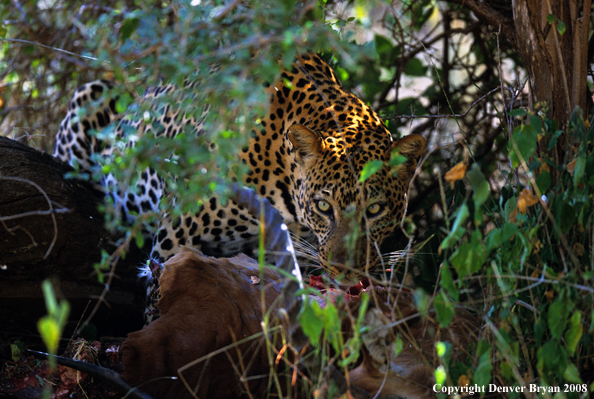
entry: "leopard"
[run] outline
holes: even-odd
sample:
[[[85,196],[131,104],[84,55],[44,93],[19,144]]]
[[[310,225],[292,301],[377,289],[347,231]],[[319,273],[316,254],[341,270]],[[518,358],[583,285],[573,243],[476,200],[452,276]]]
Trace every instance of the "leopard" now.
[[[157,101],[179,90],[174,84],[163,84],[147,88],[139,102],[158,106],[159,110],[147,121],[145,117],[127,117],[124,113],[118,111],[117,102],[120,96],[113,96],[109,94],[113,87],[113,82],[101,79],[83,85],[77,89],[69,103],[67,113],[61,122],[55,137],[52,155],[76,168],[81,172],[90,174],[100,161],[97,156],[105,157],[114,155],[113,141],[97,135],[110,125],[114,125],[113,137],[117,140],[125,140],[127,148],[131,146],[144,134],[152,133],[156,137],[174,138],[180,133],[189,131],[198,136],[203,134],[203,119],[209,107],[203,107],[202,117],[196,118],[193,114]],[[127,190],[122,188],[110,173],[102,177],[102,185],[107,188],[116,208],[123,219],[132,222],[137,215],[149,212],[159,212],[159,202],[166,193],[163,181],[154,170],[149,168],[141,172],[138,182],[138,190]],[[197,82],[186,78],[183,85],[184,93],[191,92]],[[182,96],[173,96],[175,100],[181,100]],[[145,231],[150,233],[151,227]]]
[[[368,273],[377,269],[383,262],[378,245],[394,232],[405,214],[409,184],[427,144],[422,136],[411,134],[395,140],[383,120],[370,106],[342,86],[330,65],[318,53],[304,52],[298,54],[292,67],[283,69],[278,80],[265,86],[269,99],[268,112],[253,132],[246,147],[240,150],[240,157],[248,169],[242,183],[252,187],[278,210],[289,228],[311,245],[304,253],[314,267],[321,268],[333,280],[355,284]],[[74,95],[57,134],[53,155],[64,161],[87,168],[93,165],[94,153],[106,154],[105,145],[93,132],[116,122],[120,137],[131,128],[140,129],[138,136],[152,130],[152,134],[174,137],[189,126],[198,135],[203,133],[203,121],[172,107],[163,108],[155,123],[137,122],[118,113],[115,100],[107,95],[113,83],[97,81],[82,86]],[[163,217],[154,235],[151,257],[162,262],[170,258],[184,245],[193,246],[209,256],[227,257],[242,253],[252,254],[258,246],[259,221],[233,201],[225,202],[213,196],[195,213],[172,218],[162,209]],[[159,211],[160,201],[167,191],[161,178],[152,170],[141,171],[137,192],[114,191],[125,213]],[[150,89],[140,101],[153,101],[157,109],[159,96],[176,91],[175,86],[165,85]],[[369,162],[381,165],[369,176],[361,176]],[[92,102],[96,104],[94,113],[80,112]],[[401,161],[395,166],[388,165],[397,151]]]

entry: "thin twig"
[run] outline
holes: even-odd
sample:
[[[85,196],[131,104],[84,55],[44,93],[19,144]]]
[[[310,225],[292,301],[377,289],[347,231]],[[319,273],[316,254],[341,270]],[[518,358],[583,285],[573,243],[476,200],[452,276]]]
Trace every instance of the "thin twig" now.
[[[30,211],[8,216],[0,216],[0,221],[6,221],[29,216],[42,215],[47,215],[72,212],[71,211],[71,210],[67,208],[63,208],[59,209],[55,209],[42,211]]]
[[[213,17],[213,20],[218,21],[222,20],[225,17],[232,11],[234,10],[241,1],[242,0],[233,0],[228,4],[219,9],[215,10]]]
[[[466,116],[472,108],[476,106],[480,102],[493,93],[498,90],[502,88],[502,86],[498,86],[493,89],[472,103],[468,109],[464,113],[458,114],[448,114],[426,115],[391,115],[381,116],[381,118],[385,120],[400,119],[423,119],[421,118],[429,119],[452,118],[462,118]]]
[[[526,290],[534,288],[539,285],[543,283],[557,285],[555,284],[560,284],[564,285],[581,290],[589,292],[594,294],[594,288],[578,284],[566,282],[562,280],[553,280],[544,278],[545,274],[546,266],[543,270],[543,274],[539,277],[535,277],[518,275],[500,275],[499,278],[506,279],[519,280],[534,281],[535,283],[516,291],[511,292],[513,295]],[[489,276],[484,276],[478,275],[476,276],[468,276],[464,277],[464,280],[489,279]],[[459,280],[454,280],[455,283],[459,283]]]
[[[27,40],[20,39],[6,38],[0,38],[3,41],[19,43],[33,45],[48,49],[54,51],[66,54],[85,59],[93,60],[94,61],[98,61],[98,59],[94,57],[81,55],[65,50],[58,48],[45,45],[40,43]]]
[[[10,227],[8,227],[4,221],[0,221],[1,222],[3,227],[13,236],[16,234],[12,231],[19,230],[21,230],[31,239],[32,243],[35,247],[38,245],[31,233],[26,229],[18,225]]]

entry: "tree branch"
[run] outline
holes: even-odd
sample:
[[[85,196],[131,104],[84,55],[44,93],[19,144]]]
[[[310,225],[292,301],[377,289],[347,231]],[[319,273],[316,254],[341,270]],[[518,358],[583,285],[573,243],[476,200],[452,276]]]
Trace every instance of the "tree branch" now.
[[[449,3],[458,4],[468,8],[482,21],[487,23],[497,29],[501,26],[501,31],[509,43],[517,50],[519,48],[513,21],[494,9],[486,2],[474,0],[448,0]]]

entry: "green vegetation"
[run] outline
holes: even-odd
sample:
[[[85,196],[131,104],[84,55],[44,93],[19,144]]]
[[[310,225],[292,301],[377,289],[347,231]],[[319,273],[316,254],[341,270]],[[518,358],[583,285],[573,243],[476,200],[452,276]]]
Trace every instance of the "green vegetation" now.
[[[571,116],[566,137],[578,147],[573,156],[558,164],[551,159],[535,157],[537,143],[545,141],[554,144],[553,140],[559,133],[556,122],[523,112],[524,118],[514,129],[511,141],[512,172],[503,177],[517,184],[504,187],[498,195],[490,192],[484,176],[476,164],[467,172],[464,179],[472,189],[468,191],[463,183],[456,183],[457,203],[449,217],[453,222],[448,235],[441,243],[440,251],[443,262],[439,286],[457,303],[463,291],[479,288],[473,303],[480,304],[490,340],[494,345],[485,352],[491,359],[492,367],[477,368],[472,381],[478,383],[505,381],[525,386],[535,377],[543,387],[593,382],[588,363],[592,355],[593,305],[592,221],[594,214],[591,208],[594,178],[594,158],[588,148],[594,137],[594,130],[589,127],[593,120],[584,121],[582,111],[577,108]],[[447,318],[450,314],[435,304],[439,318]],[[530,182],[526,187],[516,180],[521,173]],[[581,397],[568,392],[567,397]],[[463,179],[463,173],[452,180]],[[552,184],[551,174],[557,177]]]

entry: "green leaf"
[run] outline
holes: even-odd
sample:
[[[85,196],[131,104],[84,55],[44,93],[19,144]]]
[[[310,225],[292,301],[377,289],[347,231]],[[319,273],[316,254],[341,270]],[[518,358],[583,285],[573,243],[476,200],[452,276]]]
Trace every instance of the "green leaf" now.
[[[383,36],[379,35],[375,35],[374,41],[376,52],[380,61],[383,59],[388,58],[393,48],[392,42]]]
[[[563,374],[563,378],[568,382],[578,384],[582,384],[583,382],[580,376],[579,370],[577,368],[573,363],[569,363],[566,368]]]
[[[399,334],[396,338],[394,348],[394,357],[398,356],[402,351],[404,346],[403,342]]]
[[[398,149],[397,149],[392,152],[389,162],[390,167],[395,167],[402,164],[407,161],[408,158],[406,156],[400,155]]]
[[[48,316],[43,316],[38,322],[37,326],[43,341],[46,346],[51,354],[56,354],[57,352],[59,342],[61,333],[60,328],[57,321],[52,317]]]
[[[361,296],[361,304],[359,308],[357,320],[356,325],[358,330],[360,329],[363,323],[368,307],[370,301],[370,297],[368,294],[364,292]]]
[[[124,93],[117,98],[116,103],[116,112],[120,113],[124,113],[132,102],[132,98],[128,93]]]
[[[142,233],[143,232],[138,232],[134,237],[136,245],[139,249],[142,249],[144,246],[145,241],[144,236]]]
[[[517,117],[525,116],[527,113],[524,109],[518,108],[513,110],[508,113],[508,116]]]
[[[49,315],[56,315],[58,312],[58,304],[50,281],[45,279],[42,283],[42,290],[44,295],[47,311]]]
[[[541,373],[546,374],[548,370],[552,372],[556,375],[562,375],[567,367],[567,353],[562,345],[555,339],[551,339],[540,348],[537,353],[537,367]]]
[[[567,308],[565,303],[559,296],[549,307],[547,317],[549,328],[553,337],[557,338],[561,338],[562,334],[565,329],[567,322],[567,318],[566,314]]]
[[[318,318],[322,319],[324,328],[326,334],[333,346],[336,351],[339,352],[341,348],[340,347],[340,328],[341,324],[340,321],[340,317],[337,309],[335,305],[331,303],[327,303],[326,307],[324,309],[320,309],[318,313]]]
[[[11,359],[15,362],[19,361],[24,352],[22,343],[19,341],[15,342],[10,345],[11,349]]]
[[[441,365],[436,368],[434,372],[434,376],[436,384],[437,385],[441,386],[446,382],[447,374],[446,370],[444,366]]]
[[[320,310],[319,303],[315,300],[311,300],[313,301],[305,302],[301,311],[298,316],[298,321],[302,327],[303,331],[310,340],[312,345],[315,346],[318,344],[323,328],[323,321],[316,315]]]
[[[494,249],[498,248],[499,247],[501,243],[502,229],[500,228],[496,228],[490,231],[485,239],[485,244],[487,253],[489,253]]]
[[[482,220],[483,213],[481,207],[482,204],[488,199],[490,192],[490,187],[483,174],[481,170],[479,165],[475,163],[467,173],[466,176],[468,179],[470,184],[474,191],[473,197],[475,208],[475,224],[479,224]]]
[[[574,184],[577,185],[582,182],[583,177],[585,172],[586,163],[586,159],[580,154],[577,158],[576,160],[574,172],[573,176]]]
[[[504,206],[504,210],[505,218],[506,221],[509,221],[511,214],[515,211],[517,203],[517,198],[514,196],[507,200]]]
[[[364,182],[367,180],[374,174],[379,170],[380,170],[384,163],[380,160],[372,160],[368,162],[367,162],[363,168],[359,180],[359,182]]]
[[[502,242],[508,240],[510,240],[518,231],[518,225],[514,223],[505,223],[503,226],[502,230],[502,234],[501,238]]]
[[[551,177],[549,172],[543,171],[537,176],[536,181],[536,185],[538,186],[539,190],[541,193],[545,193],[550,187],[551,183]]]
[[[513,371],[510,364],[505,361],[501,361],[500,366],[501,375],[509,381],[513,379],[514,377]]]
[[[61,301],[60,304],[60,308],[59,313],[57,318],[59,327],[60,327],[60,331],[62,331],[68,320],[69,310],[70,312],[70,306],[68,302],[66,301]]]
[[[506,222],[502,228],[497,228],[490,231],[487,236],[485,240],[485,244],[487,253],[489,253],[496,248],[503,247],[505,243],[515,236],[518,231],[518,226],[514,223]]]
[[[550,14],[547,17],[547,21],[549,24],[553,24],[556,20],[557,22],[557,31],[562,35],[565,33],[566,29],[566,24],[555,16],[556,15]]]
[[[546,332],[546,321],[544,317],[539,317],[535,323],[534,326],[534,335],[536,342],[536,343],[539,347],[541,343]]]
[[[420,76],[425,76],[427,71],[427,67],[423,65],[423,63],[417,58],[412,58],[409,62],[404,71],[405,74],[409,76],[419,77]]]
[[[455,308],[453,303],[449,299],[446,295],[444,291],[440,291],[440,293],[435,297],[434,301],[434,305],[436,313],[437,321],[440,323],[441,327],[447,327],[451,321],[455,313]]]
[[[537,134],[541,133],[542,131],[542,122],[541,118],[536,115],[531,115],[529,119],[530,119],[530,124],[536,133]]]
[[[553,14],[549,14],[547,17],[547,21],[550,25],[551,24],[556,20],[556,18]]]
[[[439,341],[435,343],[436,348],[436,352],[439,357],[442,358],[445,356],[447,348],[444,342],[439,342]]]
[[[481,240],[482,235],[480,231],[476,230],[472,234],[470,243],[466,242],[460,245],[454,253],[449,259],[456,270],[461,280],[463,277],[476,273],[486,261],[486,252]]]
[[[561,130],[557,130],[553,133],[548,145],[547,150],[550,151],[554,148],[558,139],[563,133],[563,131]]]
[[[126,18],[123,22],[121,27],[120,34],[120,38],[122,42],[126,41],[136,30],[139,26],[140,20],[136,18]]]
[[[473,376],[473,383],[479,386],[484,386],[488,385],[491,380],[491,372],[492,368],[491,361],[491,344],[485,340],[479,340],[477,347],[477,354],[479,359],[478,364]]]
[[[283,78],[283,82],[284,86],[285,86],[290,89],[293,90],[294,88],[293,83],[286,78]]]
[[[343,68],[339,66],[338,65],[335,69],[335,72],[338,74],[339,80],[343,82],[348,80],[349,79],[349,75],[348,71]]]
[[[414,295],[415,305],[421,315],[425,315],[428,313],[430,302],[431,297],[421,288],[419,288],[415,290]]]
[[[568,233],[570,229],[574,226],[574,223],[577,217],[577,213],[573,205],[559,197],[556,197],[554,206],[555,212],[555,216],[557,219],[560,228],[563,233]]]
[[[532,156],[536,149],[537,137],[537,133],[532,124],[530,125],[522,125],[519,127],[514,129],[510,145],[510,157],[514,168],[519,166],[522,160],[527,161],[530,156]]]
[[[441,286],[450,294],[453,299],[457,302],[459,301],[459,292],[457,288],[454,283],[452,275],[447,262],[444,263],[441,269]]]
[[[469,274],[469,265],[466,260],[471,257],[471,253],[472,249],[471,245],[467,242],[463,242],[450,257],[449,260],[454,267],[457,273],[460,280]]]
[[[428,7],[426,11],[422,14],[422,16],[415,21],[415,27],[417,31],[421,29],[422,27],[435,11],[435,7]]]
[[[570,355],[573,356],[577,347],[577,345],[581,338],[583,333],[583,328],[581,323],[581,319],[582,315],[579,311],[575,311],[570,319],[569,323],[569,327],[565,334],[565,339]]]
[[[454,223],[452,229],[450,233],[442,242],[440,247],[443,249],[448,249],[456,242],[461,238],[465,231],[463,225],[469,215],[469,211],[467,205],[463,204],[459,209]]]

